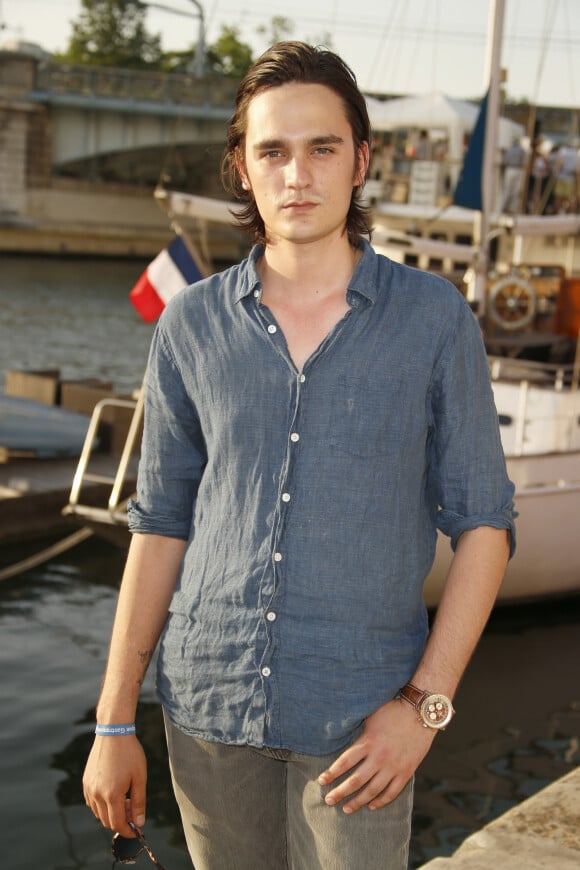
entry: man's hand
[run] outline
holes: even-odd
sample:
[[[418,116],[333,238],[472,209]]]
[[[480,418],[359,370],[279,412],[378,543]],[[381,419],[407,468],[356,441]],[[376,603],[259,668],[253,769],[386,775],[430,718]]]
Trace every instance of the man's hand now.
[[[394,699],[381,707],[367,718],[361,735],[329,768],[320,775],[318,782],[324,786],[334,783],[337,779],[346,775],[345,779],[325,795],[325,802],[332,806],[348,798],[348,802],[343,807],[343,812],[350,814],[365,806],[372,810],[378,809],[393,801],[404,788],[427,753],[437,732],[421,726],[412,707],[399,699]]]
[[[133,837],[134,833],[127,823],[131,821],[141,828],[145,821],[146,793],[146,758],[142,747],[136,736],[107,736],[101,737],[97,736],[88,759],[83,778],[83,787],[86,804],[105,827],[117,832],[126,837]]]

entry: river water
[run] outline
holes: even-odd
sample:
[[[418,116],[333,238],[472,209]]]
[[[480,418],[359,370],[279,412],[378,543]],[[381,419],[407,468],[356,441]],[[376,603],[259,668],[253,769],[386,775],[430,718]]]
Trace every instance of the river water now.
[[[124,554],[110,545],[93,539],[41,567],[0,585],[0,735],[0,805],[2,870],[96,870],[110,866],[110,836],[97,824],[82,802],[81,773],[92,738],[95,701],[106,656],[109,633]],[[571,600],[497,609],[491,619],[456,698],[457,715],[451,728],[437,737],[433,749],[418,771],[410,867],[415,868],[434,856],[450,854],[466,836],[580,763],[580,688],[576,674],[580,653],[580,597]],[[141,323],[126,296],[145,264],[2,257],[0,261],[0,379],[8,368],[59,368],[66,379],[97,377],[112,381],[122,392],[140,384],[152,327]],[[147,833],[153,848],[168,870],[189,868],[166,767],[161,720],[150,676],[145,683],[137,723],[149,757],[148,816]],[[0,566],[9,564],[33,552],[40,543],[1,548]],[[152,866],[144,856],[138,865]]]

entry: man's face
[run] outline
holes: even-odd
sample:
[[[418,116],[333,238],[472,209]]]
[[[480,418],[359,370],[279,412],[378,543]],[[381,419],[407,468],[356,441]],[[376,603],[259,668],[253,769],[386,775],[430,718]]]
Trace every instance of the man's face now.
[[[265,226],[269,245],[283,240],[300,245],[343,234],[351,199],[353,187],[363,183],[368,162],[368,148],[366,143],[355,153],[352,131],[341,100],[335,92],[325,86],[316,84],[290,83],[258,93],[249,104],[244,154],[238,165],[245,188],[252,191]]]

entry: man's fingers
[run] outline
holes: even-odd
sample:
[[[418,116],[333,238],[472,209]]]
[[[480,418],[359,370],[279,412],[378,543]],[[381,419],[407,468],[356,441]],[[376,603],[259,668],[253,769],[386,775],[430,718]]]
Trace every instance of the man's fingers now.
[[[346,800],[348,801],[343,807],[343,811],[347,813],[355,811],[377,797],[388,786],[388,776],[382,771],[377,771],[367,764],[363,764],[351,775],[325,796],[325,801],[330,807]]]
[[[329,785],[337,779],[352,770],[365,756],[365,751],[361,744],[355,742],[332,763],[329,768],[322,772],[318,778],[319,785]]]
[[[146,814],[146,796],[145,783],[137,785],[133,785],[131,792],[131,796],[127,803],[126,810],[126,815],[127,821],[132,821],[136,826],[140,828],[145,824]]]
[[[370,810],[377,810],[385,806],[395,800],[403,790],[406,784],[405,780],[400,778],[394,777],[385,789],[378,795],[369,802],[368,806]]]

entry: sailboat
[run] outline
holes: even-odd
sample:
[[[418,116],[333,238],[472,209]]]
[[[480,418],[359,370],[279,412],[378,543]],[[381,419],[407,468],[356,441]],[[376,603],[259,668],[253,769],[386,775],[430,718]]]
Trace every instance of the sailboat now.
[[[509,566],[498,600],[505,603],[580,592],[580,360],[579,342],[572,362],[550,363],[516,359],[508,355],[489,357],[490,369],[509,475],[516,485],[516,507],[519,512],[517,553]],[[489,266],[489,242],[491,235],[491,208],[498,107],[499,71],[499,46],[501,42],[504,0],[492,0],[492,36],[490,52],[490,78],[484,136],[482,206],[476,220],[479,230],[475,244],[461,245],[424,240],[439,257],[453,257],[471,264],[473,279],[470,292],[480,315],[485,312]],[[106,527],[109,534],[115,529],[126,535],[126,516],[121,496],[130,460],[137,441],[143,406],[142,390],[135,398],[135,410],[126,445],[105,507],[83,504],[83,484],[90,475],[91,447],[106,400],[95,411],[65,512],[93,528]],[[160,188],[155,194],[172,220],[231,223],[235,204]],[[434,566],[425,584],[425,600],[428,606],[437,606],[452,553],[447,539],[439,538]],[[406,234],[379,227],[372,240],[378,251],[391,250],[395,242],[407,250],[416,250],[420,240]],[[524,218],[506,218],[506,229],[518,239],[524,231],[539,232]],[[570,220],[552,221],[549,231],[580,230],[579,216],[564,216]],[[514,278],[512,289],[520,286]]]
[[[575,260],[574,237],[580,233],[580,215],[530,216],[493,214],[499,109],[500,60],[506,0],[492,0],[490,7],[490,36],[488,48],[489,88],[472,138],[481,149],[480,160],[482,170],[480,210],[457,215],[457,203],[451,221],[471,220],[477,241],[471,246],[440,243],[393,232],[386,228],[379,232],[377,249],[392,253],[396,245],[431,257],[446,257],[470,264],[472,279],[467,293],[481,316],[491,303],[492,320],[508,332],[504,345],[511,355],[489,357],[494,394],[509,474],[516,486],[516,506],[520,514],[518,522],[518,552],[509,566],[498,600],[511,601],[580,591],[580,542],[578,538],[580,510],[580,312],[564,325],[569,350],[568,365],[513,359],[519,349],[540,340],[545,346],[563,337],[515,333],[530,323],[536,311],[537,296],[520,268],[524,239],[532,236],[540,249],[543,240],[556,237],[570,241],[559,249],[569,272],[580,267],[580,261]],[[435,563],[425,586],[425,599],[430,606],[437,603],[451,558],[448,543],[439,539]],[[511,245],[511,273],[499,279],[487,290],[490,270],[490,238],[501,238],[505,258],[507,245]],[[570,277],[566,286],[576,292],[580,309],[580,280]]]

